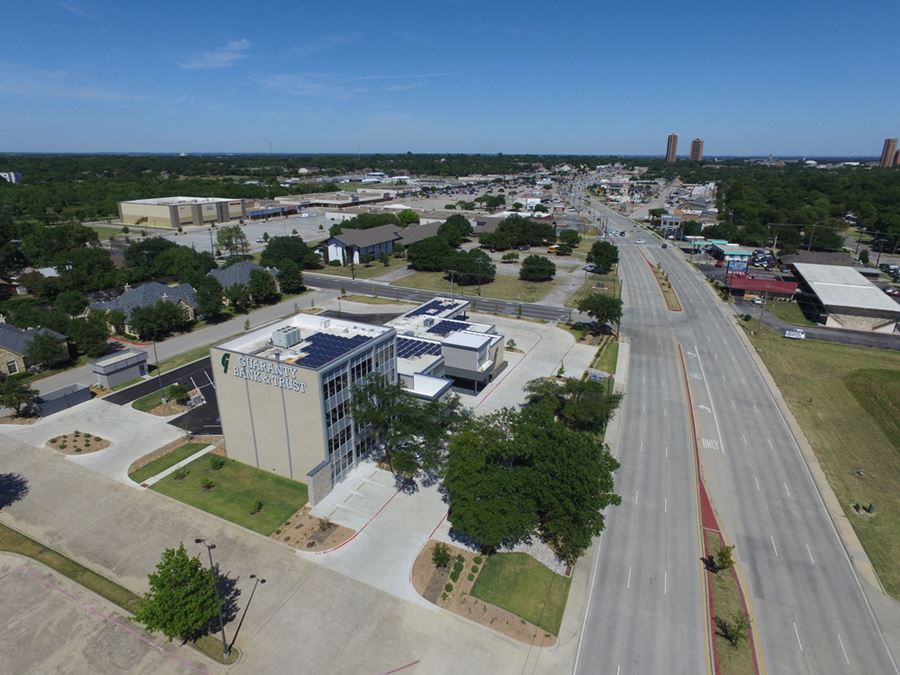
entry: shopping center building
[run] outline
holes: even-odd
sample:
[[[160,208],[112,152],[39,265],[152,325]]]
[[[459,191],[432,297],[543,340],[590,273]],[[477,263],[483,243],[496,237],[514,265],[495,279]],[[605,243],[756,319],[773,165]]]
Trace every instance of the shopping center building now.
[[[353,422],[350,405],[352,389],[374,373],[382,374],[389,382],[400,382],[410,395],[423,400],[438,400],[456,385],[461,392],[478,390],[504,367],[503,337],[492,326],[464,319],[468,301],[434,299],[382,326],[302,313],[231,339],[210,349],[226,453],[230,458],[308,484],[310,504],[316,504],[372,450],[377,439]]]

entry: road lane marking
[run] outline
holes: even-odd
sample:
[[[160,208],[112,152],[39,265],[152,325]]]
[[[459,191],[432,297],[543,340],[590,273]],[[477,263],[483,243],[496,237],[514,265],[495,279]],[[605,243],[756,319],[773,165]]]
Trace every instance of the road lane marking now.
[[[712,412],[711,408],[708,407],[708,406],[701,404],[697,406],[699,408],[697,409],[703,410],[707,412]]]
[[[713,439],[702,438],[702,444],[705,449],[715,450],[720,448],[718,442]],[[723,454],[725,449],[722,449]]]
[[[749,444],[748,443],[747,438],[745,434],[741,434],[742,440],[745,445]]]
[[[667,595],[667,571],[664,571],[664,595]]]
[[[667,408],[664,407],[663,411],[664,413],[664,417],[667,417]]]
[[[639,504],[638,503],[638,500],[639,490],[636,490],[635,495],[635,505]]]
[[[753,404],[754,412],[758,414],[759,414],[760,411],[756,403]]]
[[[664,498],[664,513],[667,513],[667,498]]]
[[[632,572],[632,568],[633,567],[629,566],[628,571],[627,585],[627,589],[630,589],[630,585]]]
[[[732,399],[731,404],[732,408],[735,409],[736,409],[736,405],[734,401]]]
[[[668,456],[668,446],[665,446],[665,458],[669,457]]]
[[[837,637],[844,656],[846,662],[849,667],[850,663],[850,662],[846,651],[843,644],[841,637],[839,633],[836,633]]]
[[[797,627],[796,622],[792,622],[793,624],[794,629],[796,637],[801,653],[804,651],[802,643],[800,639],[799,632]]]
[[[812,555],[811,550],[808,544],[806,544],[806,548],[808,553],[808,555],[812,564],[815,565],[815,562]]]
[[[757,477],[755,475],[754,478],[756,485],[758,491],[761,491],[760,485]]]
[[[644,441],[642,440],[640,444],[640,452],[643,452],[644,450]]]
[[[774,552],[775,552],[776,558],[778,555],[778,553],[774,538],[771,534],[770,537]]]
[[[787,482],[783,482],[784,487],[787,494],[788,498],[791,498],[791,494],[786,483]]]
[[[774,450],[774,446],[772,441],[771,439],[767,439],[767,442],[770,448]]]
[[[597,546],[594,556],[590,585],[588,591],[588,597],[592,597],[593,592],[599,566],[600,552],[602,544],[602,538],[603,534],[601,533],[598,539]],[[578,666],[585,629],[588,623],[588,619],[590,615],[591,603],[586,603],[584,619],[579,636],[578,644],[575,661],[573,669],[573,673],[578,671]]]

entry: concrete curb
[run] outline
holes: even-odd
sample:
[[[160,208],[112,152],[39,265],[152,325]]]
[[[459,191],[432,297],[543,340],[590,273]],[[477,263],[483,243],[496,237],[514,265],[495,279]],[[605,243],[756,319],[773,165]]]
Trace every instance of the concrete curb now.
[[[171,474],[202,456],[214,450],[216,446],[211,443],[199,451],[180,461],[159,473],[141,482],[140,485],[143,488],[148,488],[161,480]]]

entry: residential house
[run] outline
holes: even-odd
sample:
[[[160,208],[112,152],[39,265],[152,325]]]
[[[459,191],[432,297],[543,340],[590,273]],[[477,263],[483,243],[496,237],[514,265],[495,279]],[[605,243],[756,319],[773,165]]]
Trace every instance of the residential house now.
[[[135,334],[129,323],[134,308],[152,306],[161,301],[171,302],[181,306],[189,320],[195,320],[197,307],[194,288],[187,284],[168,286],[151,280],[133,288],[126,287],[125,292],[112,300],[95,302],[88,306],[88,310],[105,311],[120,310],[125,316],[125,332]]]
[[[261,266],[251,261],[244,260],[224,268],[211,270],[207,275],[216,279],[224,290],[233,286],[242,286],[249,288],[251,273],[256,270],[260,270],[269,274],[273,279],[279,292],[280,292],[280,286],[274,269]]]
[[[23,329],[7,323],[0,323],[0,372],[9,375],[27,371],[29,366],[28,351],[30,344],[36,335],[50,335],[60,342],[61,347],[66,348],[66,336],[44,327]],[[68,357],[68,349],[61,349],[61,361]]]

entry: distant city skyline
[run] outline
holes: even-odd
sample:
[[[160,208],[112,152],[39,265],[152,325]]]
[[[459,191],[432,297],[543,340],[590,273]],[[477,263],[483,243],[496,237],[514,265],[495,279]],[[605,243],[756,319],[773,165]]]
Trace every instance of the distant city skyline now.
[[[4,51],[0,61],[0,152],[266,152],[287,153],[459,152],[662,156],[660,139],[675,128],[686,138],[703,137],[710,156],[876,156],[884,138],[896,136],[900,89],[883,85],[891,63],[900,62],[900,46],[895,35],[900,6],[886,2],[867,3],[865,10],[835,0],[739,5],[711,2],[677,11],[659,1],[609,7],[579,1],[558,9],[538,2],[447,0],[425,3],[398,0],[388,7],[350,1],[339,8],[271,1],[252,4],[224,0],[212,7],[193,3],[116,3],[109,0],[37,0],[4,8]],[[703,39],[681,41],[676,52],[667,48],[672,35],[695,35],[697,13],[703,15]]]

